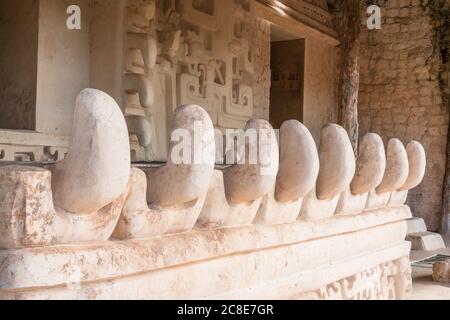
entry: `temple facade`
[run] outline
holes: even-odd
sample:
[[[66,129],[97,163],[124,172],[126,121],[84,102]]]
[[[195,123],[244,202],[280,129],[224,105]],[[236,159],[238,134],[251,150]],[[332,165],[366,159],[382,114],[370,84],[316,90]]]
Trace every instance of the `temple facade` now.
[[[372,66],[384,63],[367,44],[379,40],[369,32],[386,32],[402,41],[401,30],[412,23],[413,15],[426,16],[420,5],[408,0],[411,21],[383,20],[390,25],[381,31],[363,30],[361,37],[361,131],[357,155],[345,129],[339,125],[339,83],[340,39],[331,0],[38,0],[4,1],[0,1],[0,294],[0,299],[407,299],[412,292],[408,221],[415,216],[425,217],[429,228],[438,230],[442,217],[437,207],[442,191],[429,187],[434,179],[444,179],[448,112],[433,99],[439,99],[439,80],[424,78],[425,68],[416,56],[416,78],[403,77],[403,66],[372,77]],[[398,77],[398,90],[416,91],[423,97],[414,99],[391,92],[376,99],[373,92],[381,91],[392,71],[392,83]],[[237,152],[232,162],[226,161],[236,145],[226,139],[229,131],[243,133],[243,156]],[[408,103],[409,117],[403,121],[394,114],[403,102],[399,99],[414,100],[417,106]],[[418,111],[427,119],[421,130],[410,129]],[[409,57],[416,48],[401,48],[391,60]],[[193,139],[180,149],[179,132]],[[385,112],[386,100],[396,105]],[[427,92],[429,81],[436,91]],[[184,160],[177,163],[174,154]]]

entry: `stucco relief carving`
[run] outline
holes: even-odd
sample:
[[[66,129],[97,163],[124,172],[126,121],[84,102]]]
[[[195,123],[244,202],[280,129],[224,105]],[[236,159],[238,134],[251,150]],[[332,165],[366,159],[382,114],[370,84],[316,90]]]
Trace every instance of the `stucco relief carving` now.
[[[409,258],[405,257],[394,261],[388,262],[357,274],[350,277],[327,285],[316,291],[302,295],[301,299],[326,300],[402,300],[408,298],[411,294],[412,290],[411,281],[411,270],[409,266]]]
[[[179,0],[171,3],[155,0],[138,1],[128,0],[126,11],[125,58],[123,88],[124,94],[123,105],[127,105],[129,98],[136,98],[137,94],[131,97],[128,92],[137,92],[145,112],[131,115],[126,111],[127,117],[133,117],[133,130],[130,134],[132,145],[132,157],[134,161],[143,161],[166,160],[168,143],[166,119],[171,116],[177,106],[187,104],[198,104],[205,108],[210,115],[214,126],[225,128],[243,128],[245,124],[253,115],[253,90],[254,54],[248,40],[242,34],[252,10],[252,1],[248,0],[225,1],[211,0]],[[154,96],[153,101],[144,103],[143,98],[150,93]],[[142,140],[142,136],[151,138],[149,144],[143,144]]]

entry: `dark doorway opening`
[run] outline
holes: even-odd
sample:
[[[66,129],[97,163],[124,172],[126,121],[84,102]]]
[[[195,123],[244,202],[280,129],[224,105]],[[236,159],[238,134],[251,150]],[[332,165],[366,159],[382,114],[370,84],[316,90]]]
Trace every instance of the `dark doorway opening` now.
[[[272,31],[271,56],[271,71],[272,69],[270,100],[270,122],[275,129],[279,129],[284,121],[295,119],[303,122],[304,75],[305,47],[305,43],[304,39],[295,39],[277,28],[273,26]]]

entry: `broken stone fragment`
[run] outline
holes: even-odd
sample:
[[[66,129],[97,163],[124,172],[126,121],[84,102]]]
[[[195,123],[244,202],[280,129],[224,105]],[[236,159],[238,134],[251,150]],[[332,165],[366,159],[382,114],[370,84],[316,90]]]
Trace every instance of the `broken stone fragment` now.
[[[434,264],[433,269],[433,280],[436,282],[446,283],[450,283],[450,258],[449,260],[442,262],[438,262]]]

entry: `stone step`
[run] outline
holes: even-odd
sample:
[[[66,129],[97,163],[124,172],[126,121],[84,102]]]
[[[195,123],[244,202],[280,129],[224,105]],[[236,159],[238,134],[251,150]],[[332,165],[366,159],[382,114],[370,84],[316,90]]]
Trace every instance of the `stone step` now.
[[[441,235],[437,233],[427,232],[420,232],[408,234],[406,240],[411,241],[412,245],[412,250],[427,251],[434,251],[447,248]]]
[[[427,227],[425,222],[424,219],[420,218],[413,218],[407,220],[407,234],[419,233],[423,232],[427,232]]]

